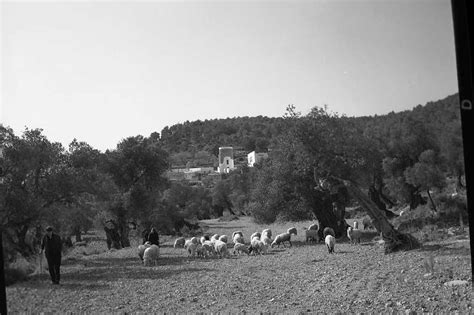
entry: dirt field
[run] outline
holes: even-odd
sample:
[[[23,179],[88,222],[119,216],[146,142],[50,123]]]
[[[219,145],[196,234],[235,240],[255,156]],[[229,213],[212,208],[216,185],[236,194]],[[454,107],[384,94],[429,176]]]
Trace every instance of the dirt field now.
[[[308,313],[404,312],[408,311],[444,313],[448,312],[473,313],[470,249],[468,234],[454,235],[441,241],[425,243],[422,249],[388,255],[384,255],[382,246],[371,240],[375,233],[367,233],[367,237],[361,245],[352,245],[346,242],[336,244],[335,254],[329,255],[324,244],[304,244],[304,223],[269,226],[275,235],[294,225],[299,230],[291,248],[274,248],[265,256],[234,256],[225,259],[209,258],[188,258],[185,250],[172,248],[173,239],[164,238],[159,265],[154,267],[144,267],[139,260],[135,247],[116,251],[104,251],[105,241],[92,241],[89,246],[100,247],[97,254],[82,255],[91,249],[77,249],[63,258],[61,285],[52,286],[46,273],[32,276],[29,281],[18,283],[7,288],[8,309],[11,313],[26,312],[81,312],[92,313],[103,312],[126,313],[132,312],[181,313]],[[231,222],[205,221],[209,228],[206,232],[231,235],[234,230],[242,230],[247,241],[250,234],[263,229],[245,218]],[[469,283],[451,286],[445,284],[453,280],[463,280]],[[430,256],[434,265],[430,271]],[[138,245],[138,237],[133,243]]]

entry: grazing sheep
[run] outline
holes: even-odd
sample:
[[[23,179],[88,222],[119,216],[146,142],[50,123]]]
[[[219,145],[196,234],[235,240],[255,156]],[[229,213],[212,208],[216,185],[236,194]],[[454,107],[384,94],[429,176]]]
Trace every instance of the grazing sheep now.
[[[147,248],[151,246],[151,243],[147,241],[147,242],[144,243],[146,244],[140,245],[138,247],[138,254],[139,258],[143,261],[144,253]]]
[[[239,256],[240,254],[241,253],[247,253],[245,254],[249,255],[249,250],[247,246],[241,243],[235,243],[233,253],[235,256],[237,252]]]
[[[215,253],[214,245],[211,241],[207,240],[202,243],[203,257],[215,256],[216,252]]]
[[[361,231],[362,230],[357,229],[353,229],[355,228],[349,226],[347,230],[347,235],[351,243],[351,244],[360,243]]]
[[[159,256],[159,248],[158,246],[153,244],[149,247],[145,249],[143,258],[144,264],[145,266],[149,266],[153,264],[153,265],[157,265]]]
[[[266,235],[263,235],[261,239],[261,240],[266,246],[270,246],[272,242],[272,239]]]
[[[311,229],[307,228],[309,229],[304,228],[305,230],[305,241],[308,243],[312,241],[315,242],[319,242],[319,234],[318,236],[319,231],[317,230]]]
[[[251,242],[253,238],[258,237],[260,240],[261,236],[261,233],[257,232],[256,232],[252,234],[250,238],[250,240]]]
[[[196,250],[198,246],[198,239],[195,237],[192,238],[186,241],[184,247],[187,252],[188,252],[189,256],[195,257],[196,255]]]
[[[252,239],[250,247],[247,249],[249,250],[249,254],[252,253],[254,253],[254,255],[258,254],[262,255],[267,253],[268,245],[265,244],[258,236],[254,236]]]
[[[265,236],[271,239],[272,235],[272,231],[269,229],[264,229],[261,234],[262,239]]]
[[[224,242],[225,243],[229,242],[228,241],[228,237],[225,235],[221,235],[218,239]]]
[[[325,237],[325,242],[327,246],[329,254],[334,253],[334,249],[335,243],[336,242],[335,237],[329,234]]]
[[[232,237],[233,243],[236,244],[238,243],[243,244],[245,243],[243,235],[244,234],[240,231],[235,231],[234,233],[233,231]]]
[[[224,242],[220,240],[216,240],[214,243],[214,247],[215,251],[220,258],[227,257],[231,256],[230,255],[228,251],[227,244]]]
[[[281,243],[285,248],[285,246],[284,242],[288,242],[290,247],[292,247],[291,238],[291,234],[293,234],[297,235],[297,231],[295,227],[291,227],[293,228],[289,228],[286,233],[284,233],[277,235],[271,245],[272,249],[274,246],[274,245],[278,245],[278,247],[279,247]]]
[[[272,241],[271,237],[272,235],[272,233],[270,229],[264,229],[261,234],[261,240],[264,244],[268,246],[271,245]]]
[[[323,232],[323,236],[326,240],[326,236],[329,235],[333,235],[331,236],[335,237],[335,233],[333,229],[329,227],[325,227],[327,228],[324,228]]]
[[[180,237],[176,239],[174,243],[174,248],[183,248],[185,244],[185,240],[186,241],[184,237]]]
[[[196,245],[196,247],[195,251],[197,256],[200,257],[204,257],[204,250],[203,245],[199,243],[199,244]]]
[[[211,236],[210,241],[213,243],[215,243],[216,240],[218,240],[220,235],[218,234],[213,234],[215,235]]]

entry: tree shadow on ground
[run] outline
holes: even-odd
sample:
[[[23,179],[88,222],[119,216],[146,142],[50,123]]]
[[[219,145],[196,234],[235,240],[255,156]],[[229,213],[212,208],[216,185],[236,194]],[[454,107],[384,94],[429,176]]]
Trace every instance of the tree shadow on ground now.
[[[87,268],[73,272],[66,272],[61,274],[61,285],[57,288],[79,291],[85,290],[90,291],[97,291],[110,290],[111,286],[114,282],[120,282],[124,280],[142,280],[163,279],[176,276],[178,274],[200,272],[204,271],[213,272],[213,269],[205,268],[194,268],[190,267],[172,271],[160,269],[160,266],[148,267],[138,267],[134,266],[130,267],[122,266],[123,267],[112,266],[107,268],[105,267],[99,268],[95,267]],[[39,288],[52,286],[49,279],[49,275],[43,274],[31,276],[28,281],[16,284],[20,287],[30,287],[35,286]],[[103,281],[108,284],[97,283]]]
[[[176,276],[177,274],[186,273],[190,273],[206,271],[212,272],[214,270],[207,268],[198,268],[188,267],[173,271],[161,269],[159,265],[157,266],[146,267],[144,266],[138,267],[134,266],[130,267],[98,268],[88,268],[79,272],[71,273],[67,273],[62,276],[63,282],[71,281],[76,283],[89,282],[93,283],[99,281],[105,281],[109,282],[120,281],[124,279],[135,280],[140,280],[144,279],[148,280],[159,279],[163,279]]]
[[[470,256],[471,252],[470,248],[466,247],[452,247],[451,248],[452,244],[436,244],[432,245],[423,245],[420,249],[421,252],[432,252],[432,253],[436,252],[435,255],[446,256],[458,255],[465,256]]]
[[[350,251],[338,250],[336,251],[335,249],[334,253],[337,254],[345,254],[354,253],[354,251]]]
[[[244,226],[228,226],[216,224],[212,224],[204,226],[203,225],[203,229],[206,228],[206,231],[212,228],[214,229],[218,229],[233,230],[242,229],[246,227]]]
[[[362,230],[360,241],[370,242],[372,241],[374,237],[380,236],[380,234],[379,232],[375,230],[375,231]]]
[[[287,249],[289,248],[287,247],[285,248],[278,248],[268,249],[271,250],[271,251],[276,253],[283,252],[284,252],[286,248]]]

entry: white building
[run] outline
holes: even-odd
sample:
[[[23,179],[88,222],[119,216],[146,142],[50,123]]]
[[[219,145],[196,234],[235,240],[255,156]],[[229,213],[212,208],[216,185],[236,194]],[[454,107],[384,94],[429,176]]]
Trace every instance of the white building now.
[[[248,166],[251,167],[253,167],[255,163],[258,163],[264,159],[268,158],[268,153],[256,153],[254,150],[247,155],[248,162]]]
[[[218,172],[221,173],[228,173],[232,170],[234,170],[234,165],[233,148],[231,147],[219,147],[219,161]]]

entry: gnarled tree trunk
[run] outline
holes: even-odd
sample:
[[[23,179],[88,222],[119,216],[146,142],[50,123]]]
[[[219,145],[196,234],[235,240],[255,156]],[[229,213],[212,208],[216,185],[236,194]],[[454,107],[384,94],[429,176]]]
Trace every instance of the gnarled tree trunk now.
[[[409,234],[403,234],[396,230],[390,223],[385,215],[372,200],[365,195],[354,183],[343,179],[343,181],[349,192],[367,212],[371,218],[376,229],[381,233],[385,243],[385,254],[400,250],[409,249],[414,249],[420,246],[419,242],[415,238]]]
[[[108,249],[111,249],[112,247],[116,249],[120,249],[122,248],[120,235],[117,229],[117,225],[111,219],[104,224],[104,230],[106,233],[106,240]]]
[[[326,226],[332,228],[335,232],[337,238],[345,235],[348,225],[344,219],[345,213],[345,204],[342,199],[336,198],[334,194],[332,196],[328,193],[327,193],[318,190],[315,194],[315,207],[313,208],[313,212],[317,218],[320,226],[319,233],[320,240],[323,240],[323,230]]]

